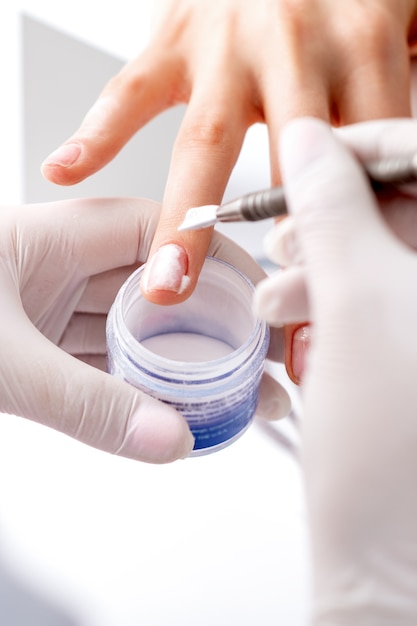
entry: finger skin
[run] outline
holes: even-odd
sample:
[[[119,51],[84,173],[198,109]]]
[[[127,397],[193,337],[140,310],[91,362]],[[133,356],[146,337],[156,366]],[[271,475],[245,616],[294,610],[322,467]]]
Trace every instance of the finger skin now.
[[[79,128],[62,146],[76,146],[80,153],[74,162],[60,162],[55,151],[41,164],[41,172],[46,179],[56,184],[67,186],[77,184],[101,169],[114,158],[133,135],[161,112],[183,101],[176,93],[178,90],[179,74],[183,74],[181,61],[161,50],[156,50],[151,46],[137,58],[131,61],[115,76],[105,86],[98,99],[87,113]]]
[[[219,86],[214,68],[209,69],[213,73],[212,80],[200,90],[196,89],[188,108],[175,143],[163,201],[161,215],[150,252],[150,257],[165,244],[174,243],[184,249],[187,259],[187,276],[189,280],[188,287],[180,294],[175,295],[144,290],[145,297],[157,303],[168,304],[184,300],[192,293],[209,246],[212,235],[212,228],[194,232],[184,232],[178,233],[177,229],[190,207],[208,204],[219,204],[243,142],[245,132],[251,121],[246,111],[241,109],[239,95],[245,87],[237,82]],[[207,108],[206,102],[211,97],[213,103]],[[236,102],[236,106],[230,106],[230,102]]]
[[[239,153],[247,128],[256,121],[268,124],[270,140],[271,180],[274,185],[281,181],[277,142],[283,124],[294,117],[311,115],[339,126],[364,119],[410,115],[410,67],[408,38],[416,31],[416,2],[409,0],[344,0],[335,4],[334,0],[298,0],[260,0],[256,3],[239,0],[201,0],[197,3],[179,0],[168,3],[147,49],[129,64],[106,86],[97,103],[87,115],[81,127],[65,145],[73,147],[60,164],[49,160],[43,166],[44,176],[58,184],[74,184],[98,170],[111,160],[132,135],[160,112],[180,102],[188,105],[173,151],[161,216],[150,255],[166,244],[177,244],[184,252],[183,266],[188,282],[180,291],[144,288],[144,296],[159,304],[171,304],[186,299],[193,291],[210,241],[211,231],[178,234],[177,228],[188,208],[201,204],[219,204]],[[77,151],[80,158],[71,161]]]
[[[139,262],[132,265],[119,267],[97,274],[90,277],[81,297],[78,302],[75,311],[80,313],[99,314],[107,315],[108,312],[121,286],[127,279],[141,264]]]

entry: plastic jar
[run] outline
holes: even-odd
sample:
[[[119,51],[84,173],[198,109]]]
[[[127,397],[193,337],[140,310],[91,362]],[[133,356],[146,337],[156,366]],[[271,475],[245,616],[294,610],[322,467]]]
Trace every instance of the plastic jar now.
[[[265,323],[255,318],[252,309],[253,285],[240,271],[223,261],[208,256],[203,267],[195,291],[185,302],[171,306],[160,306],[149,302],[141,294],[139,285],[143,267],[134,272],[122,286],[108,315],[107,334],[108,371],[152,396],[172,405],[185,417],[195,438],[195,444],[192,457],[219,450],[240,437],[250,424],[255,413],[260,383],[269,340],[269,331]]]

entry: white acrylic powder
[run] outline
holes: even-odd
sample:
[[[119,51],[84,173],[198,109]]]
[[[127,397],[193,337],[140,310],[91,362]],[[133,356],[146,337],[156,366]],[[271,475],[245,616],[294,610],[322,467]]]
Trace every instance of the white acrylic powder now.
[[[194,333],[168,333],[154,336],[141,341],[142,346],[158,355],[175,361],[194,362],[203,362],[217,359],[227,355],[233,352],[233,348],[228,344],[219,340],[207,336]]]

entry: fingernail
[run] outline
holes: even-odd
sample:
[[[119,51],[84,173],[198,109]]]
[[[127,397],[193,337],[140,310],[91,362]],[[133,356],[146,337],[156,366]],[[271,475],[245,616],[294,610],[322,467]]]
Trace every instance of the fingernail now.
[[[291,409],[291,400],[289,395],[286,390],[277,383],[276,379],[265,373],[262,378],[258,403],[256,411],[257,416],[269,421],[274,421],[287,416]]]
[[[141,280],[142,288],[145,292],[158,291],[166,291],[180,294],[185,290],[188,285],[190,280],[186,273],[188,268],[188,257],[186,251],[182,247],[175,244],[168,244],[161,247],[147,263]]]
[[[61,146],[56,150],[50,154],[44,162],[43,165],[58,165],[62,167],[70,167],[76,162],[79,157],[81,153],[81,148],[80,144],[74,143],[69,143]]]
[[[310,326],[302,326],[295,331],[292,344],[292,368],[295,378],[301,381],[305,370],[306,357],[310,344],[311,339]]]

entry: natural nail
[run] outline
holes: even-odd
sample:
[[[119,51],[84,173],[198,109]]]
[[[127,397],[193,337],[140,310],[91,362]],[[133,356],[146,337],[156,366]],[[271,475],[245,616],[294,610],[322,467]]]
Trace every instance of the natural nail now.
[[[79,157],[81,153],[81,146],[76,143],[69,143],[61,146],[47,157],[48,158],[44,161],[44,165],[58,165],[62,167],[70,167],[76,162]]]
[[[142,280],[142,287],[145,292],[158,291],[167,291],[179,294],[183,292],[188,284],[190,278],[187,276],[188,262],[187,252],[180,246],[176,244],[168,244],[161,247],[148,262],[145,268]]]
[[[292,368],[295,378],[299,381],[301,380],[305,370],[306,357],[310,344],[311,339],[310,328],[308,325],[304,325],[296,330],[293,337],[292,348]]]

